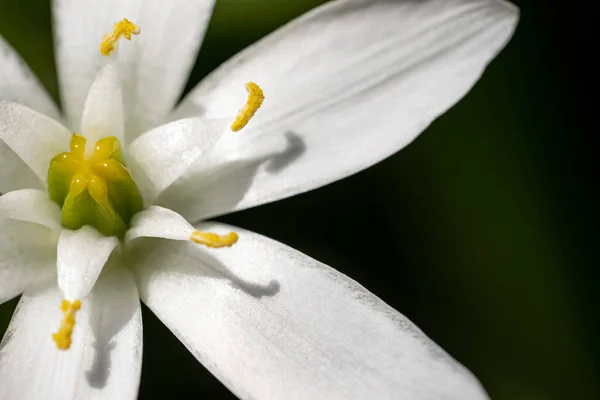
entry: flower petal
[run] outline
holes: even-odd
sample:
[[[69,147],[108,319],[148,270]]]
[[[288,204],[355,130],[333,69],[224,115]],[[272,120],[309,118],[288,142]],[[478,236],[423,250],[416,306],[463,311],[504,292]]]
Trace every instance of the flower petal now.
[[[29,68],[21,58],[0,36],[0,63],[2,67],[0,70],[0,100],[12,101],[28,107],[52,118],[56,120],[60,120],[60,115],[54,102]]]
[[[59,123],[52,119],[33,110],[15,103],[0,100],[0,141],[2,141],[29,166],[41,181],[45,183],[47,179],[48,168],[52,158],[62,152],[68,150],[69,139],[70,135],[69,131]]]
[[[126,232],[126,243],[141,237],[154,237],[175,240],[190,240],[191,235],[196,229],[190,224],[180,215],[168,209],[156,206],[151,206],[146,209],[136,214],[133,219],[131,228]]]
[[[49,229],[35,224],[0,218],[0,304],[22,293],[26,286],[37,279],[46,277],[55,272],[56,256],[56,240]]]
[[[60,117],[56,106],[37,79],[16,52],[0,37],[0,77],[0,100],[13,101],[31,108],[58,121]],[[42,183],[20,158],[1,139],[0,141],[0,181],[0,193],[6,193],[10,191],[29,187],[42,188]]]
[[[173,2],[142,0],[113,0],[86,2],[78,0],[55,0],[54,10],[57,63],[61,93],[66,112],[73,126],[78,126],[86,94],[95,75],[105,61],[98,50],[103,36],[111,31],[114,23],[126,17],[140,27],[142,33],[129,43],[121,43],[118,56],[124,85],[124,101],[131,113],[126,115],[127,133],[133,138],[142,132],[156,126],[172,108],[180,95],[194,61],[212,11],[214,0],[181,0]]]
[[[5,218],[39,224],[56,231],[61,230],[61,211],[59,206],[51,200],[46,192],[34,189],[21,189],[23,190],[13,191],[0,196],[0,218]]]
[[[114,248],[120,243],[116,237],[105,237],[93,228],[89,226],[85,226],[76,231],[63,229],[58,242],[57,255],[58,284],[66,299],[72,301],[85,297],[91,290]]]
[[[141,298],[203,364],[240,398],[277,399],[292,397],[302,399],[316,398],[331,399],[343,398],[410,399],[483,399],[487,396],[475,378],[420,331],[414,324],[350,278],[288,247],[256,234],[220,224],[206,224],[198,228],[204,230],[237,230],[240,234],[240,242],[231,248],[212,251],[182,241],[139,240],[134,251],[135,269]]]
[[[406,146],[436,118],[462,98],[479,78],[487,65],[505,45],[514,31],[518,17],[518,9],[510,3],[499,0],[455,0],[393,1],[342,0],[332,2],[310,12],[232,58],[199,84],[182,103],[174,118],[194,116],[220,117],[238,108],[244,101],[243,85],[250,80],[262,85],[266,99],[242,135],[226,135],[210,154],[179,182],[167,191],[158,203],[179,212],[190,221],[242,209],[283,198],[319,187],[357,172],[374,164]]]
[[[142,345],[142,325],[140,305],[135,285],[129,270],[120,266],[109,274],[102,274],[94,290],[77,314],[72,347],[66,351],[58,350],[51,338],[62,317],[60,310],[61,295],[54,281],[50,280],[29,289],[23,295],[0,347],[0,398],[29,400],[49,398],[66,400],[89,399],[136,399],[141,367]]]
[[[214,119],[190,118],[176,121],[158,127],[137,138],[127,149],[127,157],[131,172],[142,193],[147,204],[151,204],[157,195],[183,174],[210,149],[215,145],[232,119]]]
[[[7,193],[11,191],[26,188],[43,188],[43,183],[33,172],[21,158],[14,153],[10,147],[1,140],[0,141],[0,164],[2,167],[0,170],[0,193]]]
[[[115,136],[122,144],[124,141],[124,126],[123,103],[120,78],[118,68],[115,63],[109,63],[101,69],[91,86],[84,107],[81,124],[81,128],[82,134],[87,138],[86,148],[89,155],[92,154],[98,140],[104,137],[111,136]]]

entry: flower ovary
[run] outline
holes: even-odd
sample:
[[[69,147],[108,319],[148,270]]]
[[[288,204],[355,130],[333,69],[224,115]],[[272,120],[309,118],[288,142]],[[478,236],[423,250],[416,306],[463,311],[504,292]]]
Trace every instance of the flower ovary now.
[[[50,198],[60,206],[62,211],[62,225],[66,228],[76,230],[85,225],[90,225],[106,236],[123,237],[130,224],[132,216],[143,209],[143,199],[133,179],[125,166],[119,140],[114,137],[105,137],[98,141],[93,155],[88,159],[84,159],[85,137],[75,133],[71,139],[69,152],[59,154],[52,159],[48,173],[48,189]]]

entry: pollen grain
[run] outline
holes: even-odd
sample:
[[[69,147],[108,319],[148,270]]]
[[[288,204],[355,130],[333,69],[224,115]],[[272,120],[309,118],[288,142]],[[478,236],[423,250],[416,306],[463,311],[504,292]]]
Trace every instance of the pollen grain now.
[[[261,106],[264,100],[264,94],[262,89],[254,82],[250,82],[246,84],[246,89],[248,93],[248,97],[246,103],[242,109],[240,109],[236,118],[230,127],[232,131],[236,132],[243,129]]]
[[[189,239],[195,243],[204,245],[211,248],[215,248],[230,247],[238,241],[239,238],[236,232],[231,232],[226,235],[219,235],[214,233],[208,232],[194,231]]]
[[[54,333],[52,337],[58,349],[63,350],[67,350],[70,348],[72,341],[72,336],[76,321],[75,317],[77,312],[81,306],[80,300],[76,300],[72,302],[64,299],[61,304],[61,310],[63,313],[63,317],[58,332]]]
[[[122,20],[114,24],[112,32],[104,36],[100,46],[100,50],[101,54],[105,56],[109,56],[114,49],[119,39],[123,36],[128,40],[131,40],[131,35],[138,35],[140,31],[139,27],[132,22],[127,19],[128,18],[123,18]]]

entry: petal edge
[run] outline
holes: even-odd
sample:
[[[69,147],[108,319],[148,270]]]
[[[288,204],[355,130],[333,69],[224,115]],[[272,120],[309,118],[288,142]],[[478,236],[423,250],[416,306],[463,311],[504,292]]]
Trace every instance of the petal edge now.
[[[475,378],[420,331],[414,324],[350,278],[286,246],[254,233],[221,224],[203,224],[199,230],[237,230],[240,234],[240,242],[231,248],[208,251],[186,243],[150,240],[145,243],[139,242],[136,272],[141,298],[150,308],[209,370],[240,398],[318,398],[335,399],[339,398],[486,399],[487,395]]]

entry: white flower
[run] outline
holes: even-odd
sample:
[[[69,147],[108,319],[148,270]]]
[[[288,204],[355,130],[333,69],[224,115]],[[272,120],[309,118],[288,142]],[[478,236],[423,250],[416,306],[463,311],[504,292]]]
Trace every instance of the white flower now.
[[[197,52],[214,4],[211,0],[147,1],[135,0],[55,0],[54,5],[56,53],[64,115],[60,113],[15,53],[0,39],[0,193],[0,270],[0,303],[24,293],[0,348],[0,399],[135,399],[140,375],[142,344],[140,298],[211,372],[240,398],[336,398],[479,399],[487,396],[475,378],[406,319],[360,285],[331,268],[270,239],[236,227],[197,221],[308,191],[360,171],[406,146],[433,120],[465,95],[514,32],[519,12],[512,4],[499,0],[339,0],[313,10],[232,58],[203,81],[173,110]],[[136,212],[128,174],[113,170],[94,182],[100,173],[88,158],[97,140],[107,136],[117,136],[134,179],[143,194],[145,209],[137,213],[122,240],[97,232],[129,227],[127,218],[118,217]],[[80,173],[86,200],[76,204],[73,188],[48,181],[51,160],[70,148],[78,157],[63,173]],[[267,99],[243,132],[225,130],[246,100],[242,87],[250,81],[261,84]],[[97,49],[104,34],[125,16],[141,28],[141,34],[130,42],[123,41],[111,57],[103,57]],[[74,223],[93,220],[96,228],[66,229]],[[102,151],[114,152],[117,140],[101,146]],[[243,116],[246,121],[257,108],[255,104]],[[107,153],[95,161],[118,159]],[[62,210],[49,196],[61,198]],[[88,141],[72,136],[73,132],[81,132]],[[208,232],[239,234],[216,237]]]

